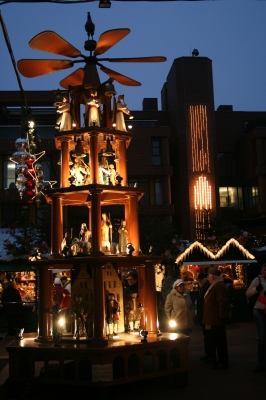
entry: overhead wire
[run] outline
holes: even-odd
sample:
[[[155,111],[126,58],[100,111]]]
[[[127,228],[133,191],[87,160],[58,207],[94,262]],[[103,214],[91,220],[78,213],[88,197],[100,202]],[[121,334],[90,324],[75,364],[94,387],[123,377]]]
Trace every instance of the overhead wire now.
[[[17,79],[21,94],[22,100],[22,102],[27,110],[28,110],[27,100],[26,97],[22,84],[15,59],[10,41],[6,27],[1,11],[0,12],[0,20],[3,33],[8,50],[9,53],[11,58],[12,63],[15,73]],[[23,109],[23,104],[22,107]]]
[[[0,11],[0,21],[3,32],[4,37],[7,47],[8,51],[10,55],[15,74],[17,79],[21,95],[21,115],[23,116],[25,112],[24,110],[26,110],[26,115],[29,116],[29,110],[26,95],[22,85],[19,72],[17,68],[17,64],[14,56],[11,44],[7,30],[2,14],[1,9]],[[49,164],[46,156],[45,155],[45,160],[48,167],[50,170],[50,166]],[[28,138],[28,130],[27,132],[27,140]]]

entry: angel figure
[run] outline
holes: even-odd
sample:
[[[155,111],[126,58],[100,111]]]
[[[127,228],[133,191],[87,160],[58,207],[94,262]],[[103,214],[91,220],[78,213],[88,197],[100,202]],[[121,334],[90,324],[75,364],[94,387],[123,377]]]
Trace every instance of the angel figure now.
[[[100,119],[99,108],[101,104],[101,103],[99,98],[97,98],[97,92],[96,90],[92,90],[91,92],[91,96],[88,100],[87,102],[88,108],[88,126],[95,126],[99,127],[100,125]]]
[[[72,119],[70,111],[72,111],[70,109],[71,107],[67,97],[63,96],[62,99],[62,103],[59,103],[57,110],[58,111],[56,112],[61,114],[57,120],[56,123],[56,129],[60,129],[58,130],[63,131],[71,130],[72,128]]]
[[[128,109],[126,104],[124,102],[124,95],[119,95],[118,97],[118,101],[116,105],[116,116],[115,121],[116,125],[116,129],[122,131],[127,131],[124,118],[124,114],[130,115],[130,110]]]

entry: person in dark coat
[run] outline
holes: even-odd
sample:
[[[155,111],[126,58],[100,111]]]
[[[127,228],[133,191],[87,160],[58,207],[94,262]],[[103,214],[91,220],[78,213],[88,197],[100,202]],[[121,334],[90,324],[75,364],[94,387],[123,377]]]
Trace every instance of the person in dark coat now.
[[[197,280],[199,285],[198,289],[197,298],[197,323],[202,326],[202,330],[204,339],[204,346],[205,356],[201,357],[200,360],[205,361],[209,363],[214,362],[216,357],[215,347],[212,344],[212,342],[210,334],[210,330],[206,330],[206,327],[202,320],[203,320],[204,306],[204,298],[205,294],[210,286],[210,284],[208,280],[206,275],[203,273],[199,273]]]
[[[229,361],[228,356],[228,351],[225,325],[227,320],[229,302],[227,290],[223,277],[220,276],[220,272],[217,268],[211,267],[208,270],[208,278],[210,285],[204,296],[204,307],[203,318],[202,320],[205,325],[206,330],[210,330],[210,334],[213,347],[214,345],[218,356],[218,360],[213,367],[216,370],[228,368]]]
[[[227,323],[230,323],[232,320],[233,312],[234,294],[234,287],[232,283],[232,279],[229,277],[224,277],[224,281],[227,289],[229,301],[229,306],[228,310]]]
[[[21,330],[22,326],[21,325],[22,301],[19,291],[14,287],[14,282],[10,281],[7,286],[2,295],[2,302],[7,319],[8,331],[8,336],[16,336],[16,329]]]

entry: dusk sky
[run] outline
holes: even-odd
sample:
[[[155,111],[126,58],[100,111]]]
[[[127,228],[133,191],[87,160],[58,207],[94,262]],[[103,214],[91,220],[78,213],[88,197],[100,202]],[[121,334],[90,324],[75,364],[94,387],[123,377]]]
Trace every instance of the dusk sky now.
[[[67,59],[67,57],[55,56],[48,53],[32,50],[27,43],[37,34],[45,30],[54,31],[76,47],[85,55],[84,43],[87,39],[87,34],[84,28],[89,11],[95,26],[95,41],[105,31],[118,28],[129,28],[132,32],[104,54],[104,57],[124,57],[165,56],[168,60],[164,63],[101,63],[107,67],[142,83],[141,87],[127,87],[114,82],[117,94],[124,94],[126,103],[131,110],[141,110],[143,97],[157,97],[160,109],[160,93],[174,59],[184,56],[190,56],[194,48],[198,49],[200,55],[212,59],[213,70],[215,109],[222,104],[232,104],[234,111],[266,111],[266,34],[265,29],[266,1],[250,0],[222,0],[218,1],[199,1],[127,2],[113,1],[110,9],[98,9],[98,2],[79,4],[29,3],[9,3],[0,5],[0,9],[6,26],[16,62],[23,58],[41,59],[51,58]],[[0,90],[19,90],[9,53],[1,29],[0,34],[1,56],[0,61]],[[27,78],[21,77],[24,90],[54,90],[59,88],[59,82],[78,68],[81,64],[70,69],[36,78]],[[101,81],[106,81],[108,76],[99,71]]]

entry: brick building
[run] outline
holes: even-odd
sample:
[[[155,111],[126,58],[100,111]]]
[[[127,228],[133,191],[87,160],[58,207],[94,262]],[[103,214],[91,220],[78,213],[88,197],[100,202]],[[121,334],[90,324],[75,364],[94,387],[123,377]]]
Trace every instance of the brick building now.
[[[161,93],[162,111],[158,110],[157,99],[144,98],[143,109],[130,112],[134,116],[131,142],[127,151],[128,185],[145,188],[145,194],[141,199],[139,205],[139,218],[145,217],[159,216],[164,219],[176,222],[180,236],[191,240],[202,237],[202,232],[217,215],[230,220],[265,216],[266,198],[266,128],[261,126],[266,118],[266,112],[235,112],[232,105],[220,105],[215,112],[214,103],[212,69],[212,61],[205,57],[182,57],[174,60]],[[15,150],[14,141],[20,137],[20,115],[21,99],[20,92],[2,92],[0,94],[0,199],[0,224],[4,227],[14,224],[28,208],[26,199],[21,201],[14,185],[15,179],[15,170],[9,158]],[[51,91],[28,91],[26,96],[41,142],[42,150],[46,151],[43,163],[46,180],[57,180],[60,173],[58,162],[60,155],[54,144],[55,122],[57,118],[55,103],[55,93]],[[73,228],[75,237],[78,233],[87,211],[86,207],[67,207],[64,217],[65,229]],[[32,219],[36,221],[40,212],[50,207],[43,201],[38,209],[34,204],[30,209]],[[113,220],[118,222],[123,218],[121,206],[117,205],[111,211]]]
[[[172,202],[175,207],[175,219],[184,237],[193,239],[202,237],[201,227],[208,227],[209,222],[218,216],[231,221],[239,219],[264,217],[266,178],[265,172],[266,154],[265,148],[266,130],[266,112],[233,112],[233,105],[220,105],[215,112],[214,105],[212,67],[212,61],[205,57],[182,57],[174,60],[161,93],[163,111],[168,110],[171,129],[170,148],[170,161],[173,167],[173,175],[171,183],[172,193]]]

